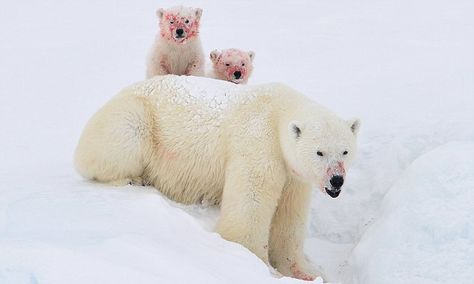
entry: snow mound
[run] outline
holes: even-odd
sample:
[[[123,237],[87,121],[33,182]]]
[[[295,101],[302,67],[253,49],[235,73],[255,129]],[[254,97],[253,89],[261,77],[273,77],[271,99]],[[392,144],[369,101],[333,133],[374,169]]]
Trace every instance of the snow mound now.
[[[387,194],[384,199],[380,216],[366,232],[354,251],[352,260],[357,277],[353,282],[366,284],[375,283],[447,283],[471,283],[474,278],[474,221],[472,214],[474,210],[474,158],[474,142],[450,142],[431,151],[414,161]]]
[[[199,222],[183,210],[184,206],[175,204],[163,197],[153,188],[128,186],[116,188],[79,180],[65,164],[54,171],[61,172],[64,178],[53,176],[37,178],[34,183],[12,176],[11,181],[17,186],[4,188],[3,198],[0,202],[0,234],[0,284],[69,283],[237,283],[301,283],[298,279],[273,277],[264,263],[248,250],[240,245],[226,241],[217,234],[204,229]],[[208,229],[212,230],[212,222],[207,220]],[[16,187],[30,189],[19,191]],[[33,176],[27,170],[25,176]]]

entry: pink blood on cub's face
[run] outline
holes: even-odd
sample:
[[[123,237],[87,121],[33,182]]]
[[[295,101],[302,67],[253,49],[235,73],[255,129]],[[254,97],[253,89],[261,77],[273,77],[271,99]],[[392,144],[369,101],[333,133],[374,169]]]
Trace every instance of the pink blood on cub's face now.
[[[215,50],[211,52],[210,57],[213,63],[213,67],[216,74],[219,78],[238,84],[247,82],[250,76],[253,69],[253,59],[255,55],[253,51],[247,52],[236,49],[225,49],[227,50],[219,51]]]
[[[189,40],[196,37],[199,33],[199,26],[202,10],[198,8],[174,7],[167,10],[161,9],[157,10],[157,14],[160,20],[159,24],[160,28],[160,36],[168,41],[173,42],[179,44],[184,44]]]

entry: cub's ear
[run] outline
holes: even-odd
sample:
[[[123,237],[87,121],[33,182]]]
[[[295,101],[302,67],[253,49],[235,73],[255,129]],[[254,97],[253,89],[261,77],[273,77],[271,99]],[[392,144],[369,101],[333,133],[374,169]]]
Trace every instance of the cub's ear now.
[[[250,58],[250,59],[252,63],[255,56],[255,52],[251,51],[249,51],[248,54]]]
[[[203,10],[200,8],[196,8],[195,11],[195,15],[197,20],[199,20],[201,18]]]
[[[358,132],[360,127],[360,120],[356,118],[355,118],[353,119],[352,119],[348,121],[348,126],[349,124],[351,131],[355,134],[353,135],[357,135]]]
[[[161,20],[165,12],[166,11],[162,8],[159,8],[156,12],[157,17]]]
[[[296,139],[297,139],[301,136],[302,132],[304,129],[304,125],[301,123],[297,121],[291,121],[288,126],[288,130],[293,134]]]
[[[221,55],[221,52],[218,50],[213,50],[210,54],[210,58],[213,63],[217,63],[218,60]]]

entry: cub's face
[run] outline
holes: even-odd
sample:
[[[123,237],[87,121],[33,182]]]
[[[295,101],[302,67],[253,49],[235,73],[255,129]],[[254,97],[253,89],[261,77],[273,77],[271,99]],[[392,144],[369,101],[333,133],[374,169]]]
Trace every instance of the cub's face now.
[[[157,10],[157,15],[159,19],[160,31],[161,37],[171,42],[178,44],[183,44],[190,40],[198,35],[199,31],[199,26],[200,20],[202,13],[202,9],[197,8],[175,7],[167,10],[161,9]]]
[[[251,51],[247,52],[241,50],[235,49],[228,49],[221,51],[215,50],[210,53],[210,58],[213,63],[214,70],[218,76],[223,79],[237,84],[246,83],[250,76],[253,69],[253,60],[255,53]]]
[[[290,143],[295,149],[288,160],[293,174],[302,179],[310,182],[316,185],[321,191],[326,193],[333,198],[339,196],[346,177],[346,170],[350,165],[355,155],[356,149],[356,137],[360,122],[357,120],[346,121],[338,120],[333,120],[316,123],[311,123],[298,121],[294,121],[289,124],[288,128]]]

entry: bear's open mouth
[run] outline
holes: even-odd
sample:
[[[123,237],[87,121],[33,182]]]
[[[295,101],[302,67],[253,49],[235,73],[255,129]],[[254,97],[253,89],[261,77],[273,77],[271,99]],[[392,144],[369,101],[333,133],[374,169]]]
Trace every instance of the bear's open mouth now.
[[[244,80],[242,79],[232,79],[231,81],[234,83],[238,84],[242,82]]]
[[[175,36],[174,39],[176,43],[184,43],[187,39],[187,37],[183,36]]]
[[[334,191],[329,190],[326,186],[325,189],[325,190],[327,194],[333,198],[334,198],[338,197],[341,191],[340,190]]]

